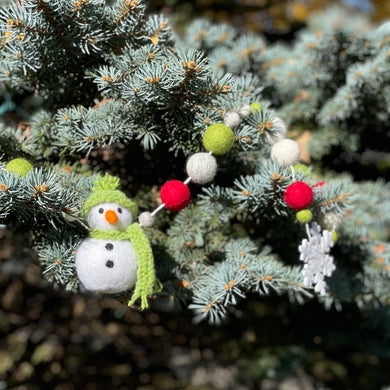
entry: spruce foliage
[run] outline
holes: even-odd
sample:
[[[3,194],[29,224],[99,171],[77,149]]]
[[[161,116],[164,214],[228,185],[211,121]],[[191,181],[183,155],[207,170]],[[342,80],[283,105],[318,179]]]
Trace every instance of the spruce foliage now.
[[[58,286],[77,292],[82,290],[75,273],[74,254],[87,231],[81,216],[81,209],[98,174],[108,170],[121,178],[123,188],[144,211],[158,207],[158,189],[162,182],[172,178],[185,179],[184,165],[188,155],[203,150],[202,135],[209,125],[223,121],[224,114],[244,104],[259,103],[258,107],[235,128],[235,146],[228,155],[218,157],[219,170],[214,183],[204,187],[192,185],[193,199],[189,207],[178,213],[161,212],[154,227],[146,230],[154,250],[157,273],[164,289],[151,300],[194,310],[194,320],[220,324],[247,294],[288,296],[291,302],[304,304],[318,295],[312,289],[304,287],[297,247],[306,233],[282,198],[285,189],[294,180],[291,170],[269,160],[270,147],[265,141],[277,128],[279,117],[285,121],[290,129],[311,129],[312,139],[309,148],[314,164],[313,173],[295,172],[296,179],[313,185],[321,181],[329,183],[314,192],[313,215],[317,220],[326,212],[336,211],[345,215],[333,253],[337,269],[327,281],[327,294],[317,299],[328,308],[354,304],[362,311],[389,310],[389,237],[377,232],[387,228],[390,220],[389,184],[382,180],[356,183],[350,173],[336,174],[319,169],[320,161],[336,151],[362,163],[369,152],[375,164],[385,164],[389,159],[384,140],[389,124],[389,77],[390,23],[374,28],[357,17],[345,25],[337,22],[334,9],[321,19],[314,19],[291,46],[279,44],[269,45],[263,37],[252,34],[241,35],[228,25],[214,25],[205,20],[196,20],[189,25],[184,36],[175,33],[163,15],[147,15],[143,1],[116,1],[112,6],[96,0],[23,0],[2,8],[0,14],[0,94],[11,96],[23,91],[32,94],[39,109],[32,112],[26,128],[0,124],[0,217],[3,224],[16,220],[20,224],[31,226],[33,246],[41,262],[43,276]],[[33,163],[34,168],[24,177],[6,170],[6,163],[14,157],[24,157]],[[115,297],[127,302],[131,291]]]

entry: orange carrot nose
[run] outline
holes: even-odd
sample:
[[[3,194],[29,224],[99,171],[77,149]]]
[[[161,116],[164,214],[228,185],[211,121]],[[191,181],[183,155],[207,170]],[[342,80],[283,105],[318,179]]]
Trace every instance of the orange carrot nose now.
[[[106,221],[110,223],[110,224],[114,224],[118,221],[118,217],[116,212],[112,210],[107,210],[105,214],[105,217]]]

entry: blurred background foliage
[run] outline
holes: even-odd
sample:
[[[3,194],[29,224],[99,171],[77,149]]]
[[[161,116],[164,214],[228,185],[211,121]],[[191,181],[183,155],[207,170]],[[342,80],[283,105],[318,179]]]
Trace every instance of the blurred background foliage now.
[[[192,1],[178,0],[151,0],[149,8],[150,12],[161,12],[172,17],[172,21],[178,29],[185,28],[187,21],[197,16],[205,17],[215,22],[225,22],[233,25],[242,32],[259,32],[265,35],[269,40],[283,39],[291,39],[295,31],[305,26],[306,21],[311,13],[322,10],[332,5],[337,5],[353,10],[357,10],[365,14],[374,22],[379,22],[388,19],[390,12],[390,2],[381,0],[281,0],[277,1],[273,0],[196,0]]]
[[[0,231],[0,291],[0,331],[3,336],[0,343],[0,389],[31,390],[52,389],[57,390],[132,389],[143,390],[164,389],[225,390],[229,389],[242,390],[261,389],[265,390],[364,389],[383,389],[388,380],[390,362],[387,349],[389,330],[372,328],[370,313],[363,314],[355,307],[348,307],[342,312],[327,310],[314,301],[305,305],[291,304],[286,297],[267,297],[259,301],[258,296],[249,296],[242,305],[235,308],[236,313],[220,327],[211,327],[205,323],[193,325],[191,311],[161,311],[155,302],[147,312],[138,312],[108,297],[92,295],[77,295],[53,288],[42,279],[38,259],[31,261],[32,254],[21,250],[29,236],[14,235]],[[379,311],[374,311],[371,316],[378,316]]]
[[[46,388],[58,390],[129,389],[147,390],[158,389],[233,389],[237,390],[252,389],[310,390],[315,389],[385,389],[385,385],[390,385],[389,329],[372,330],[370,314],[362,314],[355,308],[339,312],[332,310],[326,311],[315,302],[303,306],[291,305],[285,298],[271,297],[260,300],[256,297],[248,297],[242,310],[238,306],[236,314],[220,327],[210,327],[206,324],[192,325],[190,312],[164,312],[155,308],[143,314],[132,310],[111,299],[97,296],[80,296],[53,289],[42,279],[38,261],[32,254],[23,249],[30,238],[29,233],[12,234],[12,225],[0,231],[0,389],[31,390]],[[362,11],[375,23],[390,17],[390,1],[347,0],[343,1],[319,0],[296,1],[248,0],[152,0],[149,7],[150,12],[161,12],[169,16],[178,30],[185,29],[187,21],[201,15],[217,22],[227,22],[244,32],[261,32],[270,41],[293,39],[297,31],[303,28],[310,14],[335,3]],[[2,120],[15,121],[24,119],[11,106],[6,107],[3,100]],[[24,96],[13,98],[21,106]],[[0,6],[10,2],[2,0]]]

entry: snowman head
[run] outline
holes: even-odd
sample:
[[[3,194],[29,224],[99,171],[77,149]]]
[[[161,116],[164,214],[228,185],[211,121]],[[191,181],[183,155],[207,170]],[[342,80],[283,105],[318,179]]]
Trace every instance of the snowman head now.
[[[93,191],[86,201],[83,210],[83,214],[86,218],[89,226],[94,229],[105,230],[125,230],[132,222],[138,213],[138,209],[135,203],[128,198],[124,193],[116,189],[119,185],[119,179],[106,174],[104,178],[100,177],[94,183]]]
[[[133,223],[133,216],[130,210],[123,207],[117,203],[104,203],[92,207],[87,216],[87,222],[90,228],[94,229],[105,230],[124,230]]]

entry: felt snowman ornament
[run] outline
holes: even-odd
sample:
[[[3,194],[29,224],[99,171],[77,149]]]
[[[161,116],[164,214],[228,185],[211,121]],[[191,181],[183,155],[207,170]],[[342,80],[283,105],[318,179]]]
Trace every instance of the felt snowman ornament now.
[[[122,192],[117,189],[120,180],[107,174],[94,182],[92,193],[87,199],[83,208],[83,214],[90,228],[89,237],[82,241],[76,253],[76,269],[78,277],[86,289],[103,293],[113,294],[129,290],[135,286],[134,293],[128,305],[132,305],[137,299],[141,298],[141,309],[147,307],[147,296],[155,292],[154,288],[158,283],[155,276],[153,256],[149,241],[139,224],[133,222],[138,212],[137,205]]]

